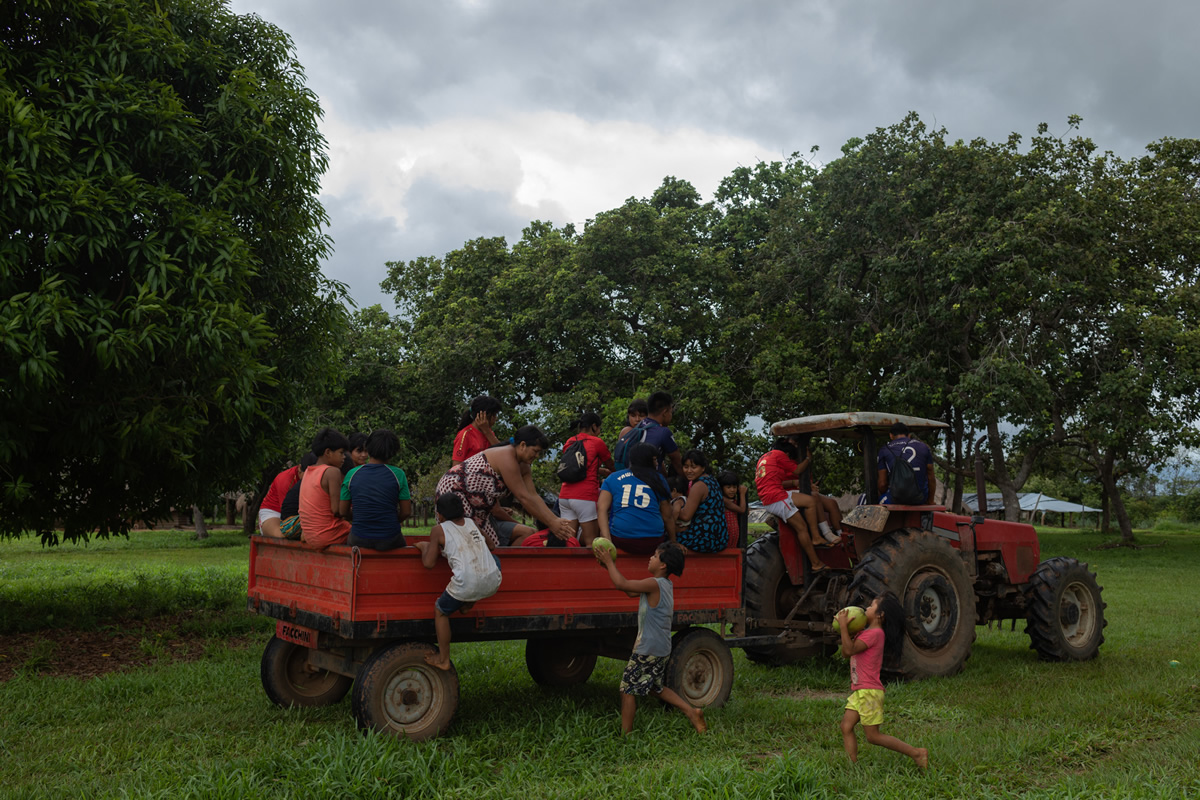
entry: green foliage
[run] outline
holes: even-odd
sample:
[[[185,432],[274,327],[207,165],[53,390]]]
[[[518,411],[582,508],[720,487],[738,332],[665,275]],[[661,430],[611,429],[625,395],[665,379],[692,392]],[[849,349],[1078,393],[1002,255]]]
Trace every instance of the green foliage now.
[[[322,278],[317,260],[328,252],[324,211],[315,199],[326,160],[316,97],[306,88],[288,36],[254,16],[236,17],[218,0],[19,0],[4,5],[0,34],[0,194],[0,421],[0,534],[33,530],[52,541],[57,520],[68,539],[126,531],[131,520],[159,517],[170,508],[259,477],[259,469],[276,457],[306,386],[323,375],[331,335],[340,328],[343,288]]]

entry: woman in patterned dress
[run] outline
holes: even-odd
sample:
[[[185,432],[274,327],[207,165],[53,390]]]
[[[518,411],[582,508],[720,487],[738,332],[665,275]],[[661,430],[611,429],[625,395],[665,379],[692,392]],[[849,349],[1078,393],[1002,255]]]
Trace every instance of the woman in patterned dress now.
[[[679,513],[679,519],[690,523],[677,532],[676,540],[690,551],[704,553],[718,552],[726,548],[729,542],[722,491],[716,478],[711,475],[708,459],[701,450],[693,449],[683,455],[683,473],[691,482],[684,508]]]
[[[436,489],[437,497],[451,492],[461,499],[467,514],[493,546],[501,546],[501,540],[492,516],[501,499],[510,492],[526,511],[533,516],[554,535],[564,540],[574,532],[574,523],[555,516],[538,494],[532,480],[530,465],[540,457],[549,443],[548,439],[536,426],[528,425],[519,429],[514,435],[512,443],[489,448],[450,468],[441,478]]]

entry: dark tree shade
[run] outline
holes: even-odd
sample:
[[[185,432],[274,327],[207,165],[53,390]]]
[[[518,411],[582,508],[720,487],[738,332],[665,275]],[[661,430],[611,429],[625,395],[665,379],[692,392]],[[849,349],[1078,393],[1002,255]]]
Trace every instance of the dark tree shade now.
[[[60,525],[68,538],[113,532],[253,478],[269,460],[309,382],[323,375],[333,334],[342,329],[344,288],[322,277],[317,263],[330,246],[320,227],[328,221],[316,197],[327,159],[317,122],[321,112],[285,33],[253,16],[238,17],[213,0],[9,0],[0,11],[0,535],[37,531],[47,538]]]

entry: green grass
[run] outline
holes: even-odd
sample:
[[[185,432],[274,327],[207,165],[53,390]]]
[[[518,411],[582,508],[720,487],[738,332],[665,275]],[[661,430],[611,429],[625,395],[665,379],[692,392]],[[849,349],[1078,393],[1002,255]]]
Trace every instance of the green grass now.
[[[108,620],[145,618],[182,609],[224,611],[245,606],[248,541],[239,531],[213,532],[207,540],[197,542],[192,531],[136,531],[129,536],[44,548],[36,538],[0,542],[0,634],[54,627],[93,629]]]
[[[681,715],[644,704],[631,737],[619,735],[616,690],[622,663],[602,659],[588,684],[565,691],[542,690],[526,674],[520,641],[455,645],[454,656],[462,687],[458,714],[449,736],[420,745],[356,732],[347,701],[330,708],[283,711],[269,704],[258,681],[258,659],[268,634],[258,632],[251,650],[216,647],[200,662],[158,665],[86,681],[22,674],[0,687],[0,797],[273,798],[408,797],[451,798],[905,798],[1200,798],[1200,600],[1200,535],[1189,528],[1141,532],[1146,549],[1093,550],[1111,537],[1073,531],[1045,531],[1042,556],[1071,555],[1089,562],[1105,588],[1109,625],[1099,659],[1075,665],[1038,662],[1023,632],[982,628],[967,669],[956,677],[889,687],[885,730],[930,750],[933,768],[923,776],[903,756],[863,744],[859,765],[846,764],[837,728],[848,679],[844,660],[821,659],[779,669],[755,666],[735,650],[736,683],[729,704],[708,714],[712,733],[697,738]],[[96,564],[118,576],[130,569],[170,576],[206,570],[245,572],[246,546],[151,545],[161,533],[125,548],[125,566],[103,546],[44,553],[23,544],[0,544],[3,569],[38,573],[31,596],[53,596],[52,570],[40,573],[39,558],[67,568],[68,584]]]

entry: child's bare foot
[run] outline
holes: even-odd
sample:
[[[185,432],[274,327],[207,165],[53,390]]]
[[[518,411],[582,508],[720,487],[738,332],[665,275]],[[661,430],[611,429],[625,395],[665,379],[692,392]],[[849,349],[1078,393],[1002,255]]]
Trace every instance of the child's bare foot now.
[[[929,762],[929,758],[927,749],[921,748],[917,748],[916,753],[913,757],[913,759],[919,768],[923,770],[927,769]]]
[[[449,658],[443,658],[440,653],[427,653],[424,658],[427,663],[444,671],[449,671],[451,664]]]
[[[704,718],[703,709],[699,708],[695,708],[689,717],[694,727],[699,734],[704,734],[707,730],[707,725]]]

